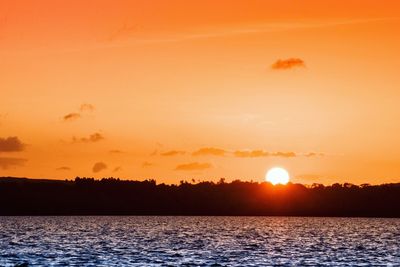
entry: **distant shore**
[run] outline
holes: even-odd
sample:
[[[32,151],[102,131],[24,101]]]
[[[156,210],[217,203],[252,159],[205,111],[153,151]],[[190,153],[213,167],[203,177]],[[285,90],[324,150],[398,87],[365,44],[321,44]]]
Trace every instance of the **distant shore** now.
[[[358,186],[346,183],[327,186],[317,184],[307,187],[300,184],[291,184],[274,186],[269,183],[265,183],[234,181],[226,184],[223,179],[219,183],[205,182],[193,184],[184,181],[179,185],[156,184],[156,180],[136,181],[127,181],[114,178],[105,178],[98,180],[91,178],[77,178],[73,180],[53,180],[4,177],[0,177],[0,215],[177,215],[199,215],[266,216],[321,216],[344,217],[400,217],[400,183]]]

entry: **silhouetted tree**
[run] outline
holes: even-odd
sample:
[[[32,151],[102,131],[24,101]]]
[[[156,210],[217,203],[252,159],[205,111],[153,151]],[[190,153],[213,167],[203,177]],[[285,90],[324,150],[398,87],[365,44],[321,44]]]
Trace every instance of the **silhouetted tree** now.
[[[157,184],[154,179],[142,181],[129,181],[111,177],[98,180],[88,177],[76,177],[74,181],[64,180],[52,180],[3,177],[0,181],[0,215],[124,215],[279,215],[302,216],[359,216],[400,217],[400,183],[394,184],[373,185],[365,184],[359,186],[348,183],[325,186],[321,184],[314,184],[308,187],[303,185],[290,183],[284,186],[274,186],[269,183],[246,182],[238,180],[228,183],[222,178],[216,183],[207,181],[203,181],[196,184],[183,181],[178,185]]]

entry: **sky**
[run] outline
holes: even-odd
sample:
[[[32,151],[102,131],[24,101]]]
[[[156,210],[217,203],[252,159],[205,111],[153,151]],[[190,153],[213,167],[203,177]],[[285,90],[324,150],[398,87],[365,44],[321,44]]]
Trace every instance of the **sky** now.
[[[113,176],[123,179],[155,179],[160,183],[178,183],[182,180],[216,181],[223,177],[228,181],[237,179],[263,182],[268,169],[277,166],[287,169],[293,182],[306,184],[343,182],[380,184],[400,181],[400,52],[400,1],[267,0],[225,1],[128,1],[0,0],[0,176],[65,179],[81,176],[100,178]]]

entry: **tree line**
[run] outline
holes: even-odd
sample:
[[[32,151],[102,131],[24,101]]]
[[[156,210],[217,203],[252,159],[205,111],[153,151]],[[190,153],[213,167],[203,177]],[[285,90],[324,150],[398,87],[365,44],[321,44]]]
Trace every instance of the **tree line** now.
[[[208,215],[297,216],[400,217],[400,183],[376,185],[363,184],[359,186],[348,183],[325,186],[321,184],[315,184],[308,186],[293,183],[275,186],[269,183],[248,182],[236,180],[228,183],[223,178],[217,182],[191,182],[181,181],[179,185],[157,184],[155,180],[135,181],[129,181],[111,177],[98,180],[78,177],[73,180],[54,180],[2,177],[0,181],[0,215]]]

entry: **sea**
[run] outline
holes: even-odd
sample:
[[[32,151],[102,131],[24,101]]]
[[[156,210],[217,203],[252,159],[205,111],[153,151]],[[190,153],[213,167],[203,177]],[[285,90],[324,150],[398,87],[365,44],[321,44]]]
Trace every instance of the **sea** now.
[[[311,217],[268,217],[146,216],[43,216],[41,217],[0,217],[0,266],[223,266],[400,266],[400,219],[392,218],[345,218]]]

